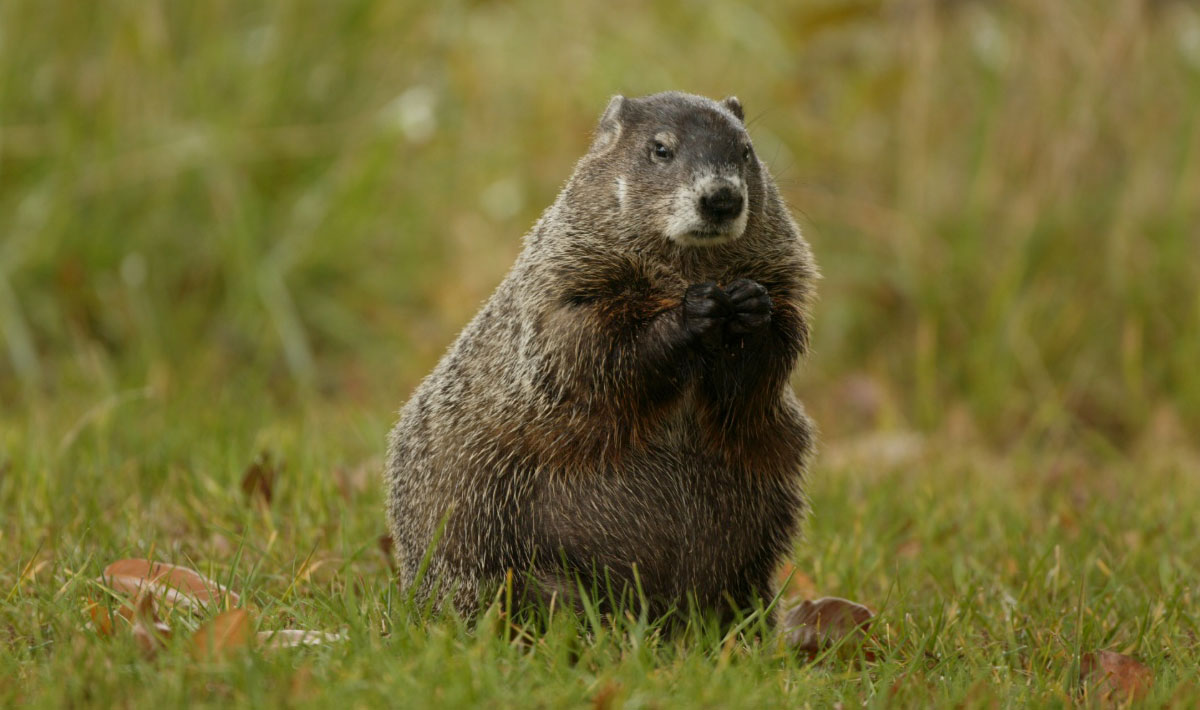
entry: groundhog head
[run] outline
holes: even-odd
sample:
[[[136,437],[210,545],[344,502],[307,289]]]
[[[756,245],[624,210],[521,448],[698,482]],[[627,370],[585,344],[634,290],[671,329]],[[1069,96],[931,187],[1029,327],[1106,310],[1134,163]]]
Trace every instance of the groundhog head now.
[[[667,92],[640,98],[614,97],[602,115],[588,157],[594,181],[608,195],[595,196],[618,211],[626,228],[688,246],[703,247],[732,241],[743,235],[750,217],[762,203],[761,168],[744,125],[744,110],[734,96],[718,102],[685,93]]]

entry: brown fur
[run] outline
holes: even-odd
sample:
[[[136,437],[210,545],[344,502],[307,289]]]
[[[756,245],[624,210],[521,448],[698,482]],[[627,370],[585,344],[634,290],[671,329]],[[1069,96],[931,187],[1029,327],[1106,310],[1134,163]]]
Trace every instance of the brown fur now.
[[[813,446],[812,426],[788,385],[789,374],[807,345],[807,315],[817,270],[762,161],[752,155],[736,98],[720,102],[672,92],[638,99],[615,98],[601,120],[595,140],[557,199],[526,237],[524,250],[503,283],[408,402],[389,438],[387,470],[388,512],[403,582],[422,598],[451,599],[468,615],[503,582],[507,572],[538,581],[536,592],[573,595],[578,583],[637,581],[657,612],[693,598],[704,608],[744,607],[770,596],[769,575],[793,541],[803,506],[802,476]],[[728,242],[696,245],[666,237],[679,190],[711,173],[726,176],[745,191],[745,231]],[[653,141],[668,131],[675,154],[663,159]],[[749,305],[728,305],[741,292]],[[428,573],[417,573],[428,552]]]

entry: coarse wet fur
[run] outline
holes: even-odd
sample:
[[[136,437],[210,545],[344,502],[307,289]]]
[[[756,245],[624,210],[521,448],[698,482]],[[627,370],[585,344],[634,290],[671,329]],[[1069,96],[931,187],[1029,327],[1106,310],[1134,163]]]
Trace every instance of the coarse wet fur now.
[[[576,600],[579,590],[636,587],[653,614],[691,605],[723,615],[772,599],[771,574],[792,544],[803,509],[802,478],[814,444],[813,427],[788,384],[789,374],[807,346],[809,306],[817,273],[810,251],[749,139],[738,99],[714,100],[673,92],[632,99],[615,97],[602,116],[592,144],[558,197],[525,238],[524,249],[506,278],[404,407],[389,439],[386,476],[388,514],[402,582],[417,598],[439,605],[448,601],[469,617],[511,577],[525,598]]]

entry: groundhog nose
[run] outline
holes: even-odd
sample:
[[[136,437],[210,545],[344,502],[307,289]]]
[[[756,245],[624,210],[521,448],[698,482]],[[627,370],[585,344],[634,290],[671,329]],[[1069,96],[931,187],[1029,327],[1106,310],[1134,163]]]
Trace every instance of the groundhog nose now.
[[[743,196],[728,186],[724,186],[700,197],[700,212],[706,218],[713,221],[723,221],[735,218],[741,213],[743,206]]]

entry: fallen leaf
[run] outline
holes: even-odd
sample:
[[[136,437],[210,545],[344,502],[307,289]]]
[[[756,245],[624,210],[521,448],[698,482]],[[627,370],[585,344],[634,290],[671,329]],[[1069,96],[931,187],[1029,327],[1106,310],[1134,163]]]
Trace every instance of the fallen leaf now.
[[[849,640],[860,642],[866,639],[866,630],[874,615],[866,606],[845,599],[834,597],[825,597],[812,601],[805,601],[798,606],[785,612],[782,623],[785,641],[789,647],[814,655],[848,637],[857,637]]]
[[[241,488],[244,494],[252,500],[259,500],[269,505],[273,497],[274,482],[283,468],[283,461],[276,462],[268,451],[262,451],[246,469],[241,482]]]
[[[322,645],[344,641],[348,638],[343,633],[338,633],[299,629],[284,629],[273,631],[259,631],[256,638],[263,648],[269,649],[288,648],[292,647]]]
[[[1151,669],[1133,658],[1119,653],[1103,650],[1099,650],[1083,654],[1080,661],[1080,679],[1086,693],[1107,703],[1125,704],[1140,699],[1148,692],[1154,681],[1154,675]]]
[[[241,608],[227,610],[219,614],[193,634],[191,640],[193,657],[197,659],[206,658],[222,658],[230,652],[248,647],[253,637],[250,628],[252,619],[249,612]]]
[[[156,563],[143,559],[122,559],[111,564],[103,570],[101,581],[113,589],[134,598],[145,592],[151,594],[157,603],[170,607],[179,607],[194,612],[200,612],[227,596],[232,605],[239,604],[239,596],[221,585],[204,577],[194,570],[165,563]]]
[[[132,625],[132,634],[135,641],[144,655],[151,657],[157,653],[171,636],[171,628],[159,619],[156,613],[154,599],[151,594],[145,593],[135,598],[131,604],[122,608],[122,614],[128,609],[131,613],[125,617],[130,618]]]
[[[378,540],[379,548],[383,553],[389,568],[394,574],[398,571],[394,551],[394,540],[390,534],[382,534]]]
[[[114,634],[117,618],[127,620],[136,643],[146,656],[153,656],[171,637],[171,628],[157,617],[158,605],[167,604],[198,612],[227,597],[232,604],[240,602],[237,594],[187,568],[140,559],[123,559],[106,566],[100,580],[110,588],[128,597],[118,608],[116,615],[94,600],[86,600],[86,609],[98,634],[108,636]],[[348,637],[341,633],[296,629],[252,633],[252,616],[245,608],[233,608],[220,613],[198,629],[190,637],[193,658],[221,658],[233,651],[259,644],[268,649],[319,645],[345,641]]]
[[[91,619],[92,628],[101,636],[111,636],[113,632],[113,619],[108,609],[94,600],[88,599],[86,603],[86,609]]]
[[[816,595],[816,587],[813,579],[788,562],[784,562],[777,571],[774,579],[776,588],[781,590],[781,600],[784,606],[789,606]]]
[[[610,680],[592,697],[592,706],[593,710],[608,710],[613,706],[614,700],[622,689],[620,684]]]

